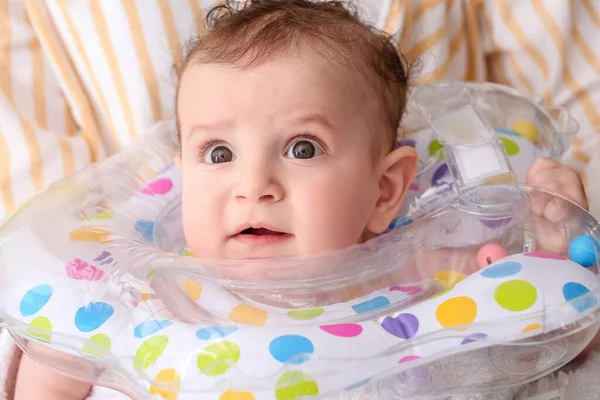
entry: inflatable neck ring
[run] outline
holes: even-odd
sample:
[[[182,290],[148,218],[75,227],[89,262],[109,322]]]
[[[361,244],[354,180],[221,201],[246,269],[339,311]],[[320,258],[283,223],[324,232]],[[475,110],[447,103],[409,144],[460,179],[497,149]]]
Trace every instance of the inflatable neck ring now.
[[[430,398],[510,387],[536,379],[564,365],[587,345],[598,329],[598,222],[578,206],[550,192],[521,185],[528,168],[536,156],[561,157],[578,127],[564,110],[546,108],[501,85],[448,83],[421,86],[412,93],[403,136],[397,144],[415,146],[420,154],[420,168],[403,211],[382,236],[339,252],[312,257],[247,261],[209,260],[194,257],[186,247],[181,225],[180,175],[170,162],[179,149],[170,129],[158,130],[118,155],[90,167],[54,185],[32,199],[0,227],[0,324],[31,357],[63,373],[118,390],[136,399],[192,399],[283,400],[320,398],[365,387],[375,388],[383,399]],[[562,218],[548,222],[536,209],[553,201]]]

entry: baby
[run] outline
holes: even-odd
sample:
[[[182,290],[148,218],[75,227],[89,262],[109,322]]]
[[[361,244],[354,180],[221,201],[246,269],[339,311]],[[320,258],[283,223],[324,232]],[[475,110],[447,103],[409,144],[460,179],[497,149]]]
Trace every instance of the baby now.
[[[409,82],[407,66],[388,37],[364,25],[339,2],[312,2],[308,0],[256,0],[244,8],[221,6],[210,12],[211,29],[195,41],[182,65],[176,105],[181,154],[176,161],[183,176],[183,216],[185,236],[193,253],[203,258],[246,259],[309,255],[341,249],[365,241],[385,231],[398,213],[417,166],[417,154],[412,147],[393,147],[406,103]],[[22,357],[17,378],[15,399],[83,399],[90,395],[91,386],[65,377],[34,362],[28,357]],[[529,183],[556,191],[587,207],[579,175],[562,165],[546,159],[536,161],[528,177]],[[542,205],[540,213],[552,219],[552,204]]]

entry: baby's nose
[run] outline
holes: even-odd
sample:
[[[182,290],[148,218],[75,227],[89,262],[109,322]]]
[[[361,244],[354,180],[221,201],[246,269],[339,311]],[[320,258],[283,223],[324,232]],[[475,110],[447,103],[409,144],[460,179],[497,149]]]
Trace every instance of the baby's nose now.
[[[260,172],[255,174],[245,174],[240,180],[233,192],[234,197],[240,201],[246,201],[262,203],[273,203],[282,200],[284,196],[284,191],[282,186],[274,176],[267,172]]]

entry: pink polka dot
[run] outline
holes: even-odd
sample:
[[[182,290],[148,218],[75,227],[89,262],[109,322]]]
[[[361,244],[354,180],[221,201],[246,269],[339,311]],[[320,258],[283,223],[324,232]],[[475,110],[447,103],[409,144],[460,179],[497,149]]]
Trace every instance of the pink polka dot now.
[[[420,186],[415,182],[413,181],[409,187],[409,190],[414,191],[418,191],[420,190]]]
[[[344,337],[348,338],[355,337],[361,334],[363,330],[362,326],[358,324],[337,324],[335,325],[325,325],[319,326],[322,330],[332,335],[340,337]]]
[[[400,291],[409,295],[414,295],[419,293],[423,290],[422,289],[421,287],[413,286],[392,286],[389,291]]]
[[[546,259],[563,260],[568,259],[562,256],[550,253],[540,252],[532,252],[530,253],[524,253],[523,255],[528,257]]]
[[[411,356],[406,356],[401,359],[398,363],[403,363],[412,361],[421,358],[420,356],[414,355],[409,355]]]
[[[173,188],[173,183],[171,179],[165,178],[161,178],[154,181],[147,185],[141,192],[144,194],[154,196],[152,195],[158,194],[163,195],[169,192]]]
[[[68,276],[73,279],[78,280],[97,281],[102,279],[104,275],[103,271],[94,266],[89,264],[81,259],[75,258],[66,265],[65,269]]]

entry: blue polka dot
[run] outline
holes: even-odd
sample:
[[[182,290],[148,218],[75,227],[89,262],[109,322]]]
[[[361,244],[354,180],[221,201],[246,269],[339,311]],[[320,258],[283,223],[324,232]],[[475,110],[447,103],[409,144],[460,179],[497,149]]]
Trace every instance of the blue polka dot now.
[[[196,332],[196,336],[201,340],[208,340],[222,338],[227,336],[236,331],[238,327],[210,327],[206,328],[200,329]]]
[[[173,324],[172,322],[167,320],[150,320],[142,323],[137,326],[134,330],[134,336],[138,338],[143,338],[147,336],[151,335]]]
[[[24,316],[30,316],[36,314],[40,309],[44,307],[51,297],[53,292],[51,286],[46,284],[42,284],[34,287],[27,292],[23,297],[20,303],[20,313]]]
[[[388,230],[389,229],[396,229],[410,224],[414,222],[411,218],[404,216],[396,218],[390,223]]]
[[[504,128],[496,126],[493,127],[493,128],[496,133],[504,134],[510,136],[519,136],[519,134],[509,129]]]
[[[365,385],[370,382],[372,378],[367,378],[344,388],[344,390],[349,391],[355,390],[356,389],[360,387]]]
[[[481,271],[481,276],[488,278],[502,278],[511,276],[516,274],[521,271],[522,267],[522,263],[511,261],[494,265],[485,269]]]
[[[573,261],[581,265],[586,268],[595,265],[597,260],[596,253],[600,249],[600,245],[596,242],[596,247],[594,244],[595,240],[586,235],[580,235],[574,239],[570,244],[569,249],[569,258]]]
[[[384,307],[390,304],[389,298],[383,296],[379,296],[373,299],[351,306],[357,314],[365,313],[371,311]]]
[[[153,236],[154,224],[152,221],[144,220],[140,220],[135,223],[135,230],[143,236],[145,240],[149,241],[153,241]]]
[[[588,297],[578,300],[574,300],[579,297],[585,295],[590,292],[584,285],[578,283],[572,282],[568,282],[563,287],[563,293],[564,297],[567,301],[571,301],[572,306],[579,312],[582,312],[596,305],[597,301],[596,297]]]
[[[269,346],[269,350],[272,356],[277,360],[283,363],[300,364],[308,360],[310,356],[314,351],[313,343],[308,339],[302,336],[296,335],[285,335],[277,338],[272,341]]]
[[[461,343],[461,345],[463,345],[486,339],[488,338],[488,335],[484,333],[473,333],[465,338]]]
[[[114,313],[114,308],[109,304],[102,302],[90,302],[85,306],[78,309],[75,316],[75,324],[78,329],[83,332],[90,332],[96,330],[106,322]]]

